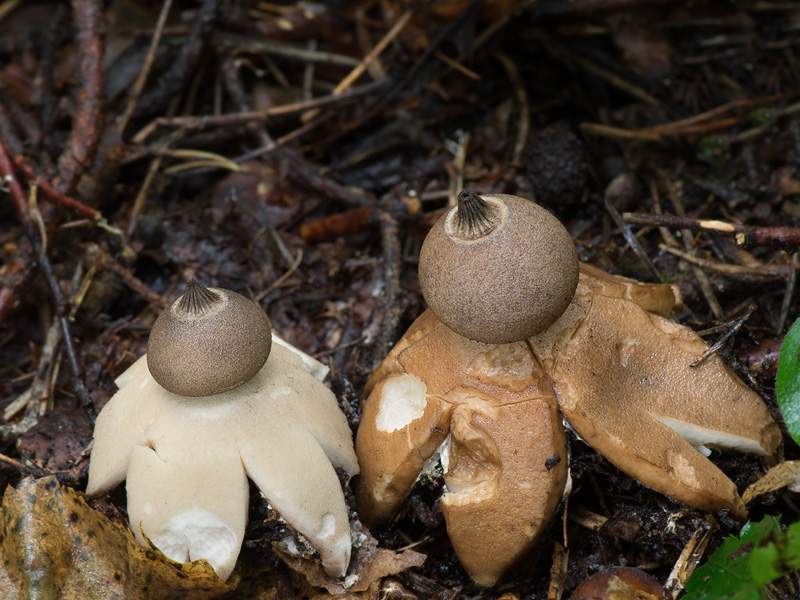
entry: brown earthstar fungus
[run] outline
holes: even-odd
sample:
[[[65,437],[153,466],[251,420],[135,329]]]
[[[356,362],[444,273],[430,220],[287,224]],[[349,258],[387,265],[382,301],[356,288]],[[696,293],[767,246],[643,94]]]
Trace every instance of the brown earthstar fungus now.
[[[572,299],[578,280],[578,260],[576,250],[568,233],[559,221],[538,205],[519,197],[507,195],[487,195],[482,197],[474,192],[466,190],[460,193],[458,208],[450,211],[435,224],[427,236],[420,252],[419,275],[421,290],[435,316],[450,328],[471,339],[490,344],[498,344],[519,341],[541,332],[560,316]],[[515,269],[502,269],[498,265],[513,265]]]
[[[242,543],[247,519],[250,477],[281,516],[319,551],[324,569],[332,576],[343,576],[350,560],[350,530],[344,497],[335,467],[353,477],[358,471],[350,429],[331,391],[314,376],[313,360],[283,342],[272,343],[270,322],[259,306],[239,294],[190,281],[184,294],[161,314],[153,327],[147,353],[116,379],[119,389],[97,417],[86,494],[104,493],[126,480],[130,525],[140,544],[149,541],[177,563],[205,558],[223,580],[228,578],[234,568]]]
[[[388,524],[428,460],[439,450],[446,485],[440,503],[454,549],[469,575],[481,586],[491,586],[531,547],[559,504],[567,476],[567,447],[562,415],[585,441],[626,473],[674,499],[704,510],[727,509],[741,519],[746,511],[734,485],[707,457],[711,448],[729,448],[770,457],[778,454],[782,437],[764,402],[735,376],[715,354],[691,366],[708,348],[697,334],[669,319],[682,302],[676,285],[638,283],[580,263],[568,233],[556,218],[526,199],[504,195],[482,195],[464,191],[457,204],[438,221],[424,243],[420,258],[420,283],[430,309],[419,317],[372,375],[365,388],[367,398],[355,445],[362,472],[356,486],[360,513],[368,525]]]

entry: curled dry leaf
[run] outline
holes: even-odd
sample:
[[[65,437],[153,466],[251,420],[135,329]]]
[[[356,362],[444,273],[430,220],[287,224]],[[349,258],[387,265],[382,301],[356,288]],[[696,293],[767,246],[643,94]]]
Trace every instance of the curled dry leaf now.
[[[410,549],[399,552],[378,548],[377,540],[364,529],[364,539],[358,547],[354,546],[348,575],[344,580],[348,585],[342,585],[342,580],[333,578],[326,574],[319,560],[315,558],[307,558],[291,553],[283,542],[273,543],[273,549],[282,560],[294,571],[303,574],[311,585],[325,588],[329,593],[337,596],[344,594],[357,595],[362,592],[366,592],[379,585],[382,578],[402,572],[409,568],[422,566],[426,559],[426,555]],[[372,598],[372,594],[362,594],[366,598]]]
[[[746,489],[742,496],[742,500],[746,504],[758,496],[787,487],[792,491],[796,492],[800,492],[800,461],[785,461],[773,467],[762,477]]]
[[[190,596],[197,599],[214,598],[236,589],[238,578],[235,574],[227,584],[221,581],[205,561],[182,564],[174,563],[155,550],[141,547],[129,532],[89,507],[79,495],[69,488],[61,487],[54,476],[35,480],[27,477],[15,489],[8,488],[3,498],[0,522],[0,598],[58,597],[62,600],[124,599],[145,598],[156,600]]]

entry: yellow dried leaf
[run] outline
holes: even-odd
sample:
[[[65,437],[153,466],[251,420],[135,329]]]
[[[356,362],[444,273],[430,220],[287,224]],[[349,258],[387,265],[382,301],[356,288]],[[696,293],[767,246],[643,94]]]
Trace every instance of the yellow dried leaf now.
[[[140,547],[128,530],[115,524],[87,505],[74,490],[60,486],[55,476],[36,480],[27,477],[15,488],[7,488],[0,510],[0,597],[11,600],[19,598],[59,598],[63,600],[137,599],[168,600],[190,596],[194,599],[211,599],[236,589],[239,578],[235,572],[227,584],[221,581],[205,561],[182,564],[172,562],[155,549]]]
[[[777,465],[769,470],[763,477],[747,488],[742,496],[742,500],[746,504],[756,497],[760,495],[780,489],[787,486],[793,488],[800,484],[800,461],[787,461]]]

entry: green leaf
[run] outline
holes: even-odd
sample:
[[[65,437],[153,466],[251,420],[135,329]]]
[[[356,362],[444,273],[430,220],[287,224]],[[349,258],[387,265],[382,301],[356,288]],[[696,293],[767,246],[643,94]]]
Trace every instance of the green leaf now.
[[[767,535],[753,550],[749,565],[749,569],[754,581],[759,585],[764,585],[769,582],[792,572],[800,566],[800,521],[791,525],[787,531]]]
[[[763,124],[769,124],[772,120],[772,114],[769,110],[765,109],[757,109],[748,113],[748,118]]]
[[[754,550],[760,542],[780,533],[780,525],[776,518],[768,516],[758,523],[748,523],[744,527],[739,538],[727,537],[705,565],[697,569],[687,582],[685,589],[687,593],[686,600],[761,600],[766,598],[761,576],[757,581],[753,575],[753,569],[750,565]],[[761,557],[764,561],[769,560],[766,554]]]
[[[777,372],[776,389],[777,400],[789,432],[796,442],[800,443],[800,319],[798,319],[789,330],[782,344]]]
[[[725,163],[725,158],[726,145],[724,139],[719,136],[708,136],[698,141],[697,152],[697,158],[701,161],[705,162],[716,168],[722,167]]]

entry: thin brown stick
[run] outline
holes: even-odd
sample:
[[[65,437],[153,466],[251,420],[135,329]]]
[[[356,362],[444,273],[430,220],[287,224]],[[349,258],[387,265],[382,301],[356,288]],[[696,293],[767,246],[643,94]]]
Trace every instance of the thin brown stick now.
[[[297,255],[294,261],[287,271],[283,273],[283,274],[264,290],[256,296],[255,301],[259,302],[272,291],[282,285],[297,269],[302,261],[303,255],[302,249],[298,249]]]
[[[746,249],[758,246],[775,246],[788,251],[796,251],[800,246],[800,228],[792,227],[766,227],[739,225],[717,220],[699,219],[666,215],[631,213],[626,213],[622,216],[626,223],[645,225],[651,225],[673,229],[687,229],[693,231],[705,232],[730,238],[741,248]]]
[[[75,20],[80,61],[79,68],[79,83],[81,91],[75,118],[67,146],[60,159],[59,172],[61,180],[60,189],[67,195],[73,195],[80,177],[90,165],[97,151],[103,125],[106,97],[103,77],[104,45],[104,16],[102,4],[99,0],[73,0],[73,8]]]
[[[716,354],[728,341],[745,323],[756,309],[756,305],[749,305],[743,315],[727,325],[724,334],[698,358],[688,365],[693,368],[697,367],[714,354]]]
[[[31,215],[27,199],[15,175],[11,161],[5,149],[5,145],[0,139],[0,174],[8,186],[17,215],[26,231],[26,235],[34,249],[34,256],[43,275],[54,302],[59,321],[64,337],[64,343],[73,378],[73,389],[89,414],[94,414],[94,409],[83,379],[83,370],[80,358],[70,331],[68,302],[64,295],[57,278],[46,254],[42,251],[44,244],[34,220]]]
[[[791,256],[790,267],[790,271],[787,282],[776,332],[778,335],[782,334],[788,319],[790,307],[795,290],[797,278],[797,269],[800,256],[796,250]]]
[[[153,181],[162,163],[164,154],[159,153],[151,162],[144,180],[138,192],[129,217],[128,225],[125,231],[125,240],[129,241],[133,235],[137,225],[139,215],[144,207],[145,202]]]
[[[699,265],[693,264],[691,267],[695,278],[715,318],[719,319],[723,313],[723,311],[709,280],[707,275]],[[666,184],[673,207],[673,209],[679,216],[684,217],[685,213],[683,202],[683,182],[679,180],[677,181],[668,181],[666,175],[662,175]],[[695,249],[693,239],[688,230],[682,230],[682,240],[686,250],[690,253],[694,253]]]
[[[384,356],[394,344],[397,338],[401,314],[400,301],[401,290],[400,279],[402,264],[402,249],[399,238],[399,228],[397,220],[386,209],[379,209],[376,213],[381,233],[382,250],[384,259],[384,292],[382,296],[384,303],[384,315],[381,325],[381,330],[376,342],[376,349],[379,356]]]
[[[151,304],[161,310],[167,307],[169,303],[160,295],[153,291],[127,268],[122,265],[114,258],[95,244],[90,244],[87,249],[87,256],[90,264],[102,270],[110,271],[119,276],[123,283],[129,288]]]
[[[630,246],[636,256],[650,273],[656,282],[662,282],[661,275],[654,265],[640,242],[623,220],[619,212],[613,204],[609,195],[605,195],[605,206],[615,223]]]
[[[268,40],[261,38],[257,39],[251,36],[227,32],[218,34],[221,43],[227,46],[259,53],[263,52],[268,54],[303,62],[319,63],[351,68],[356,66],[362,61],[355,57],[290,45],[283,42]]]
[[[103,218],[102,214],[95,209],[77,200],[62,193],[54,187],[45,179],[41,178],[34,172],[33,168],[20,157],[11,151],[7,149],[7,153],[17,170],[19,170],[31,184],[35,184],[42,193],[63,206],[71,210],[76,212],[83,217],[97,221]]]
[[[386,86],[388,80],[379,80],[350,90],[339,95],[329,95],[310,100],[280,106],[268,107],[263,109],[222,115],[207,115],[180,117],[163,117],[156,120],[157,125],[167,127],[182,127],[188,130],[215,127],[224,127],[241,124],[250,121],[264,120],[276,116],[288,115],[304,111],[309,109],[347,103],[357,98],[379,90]]]
[[[718,527],[716,520],[710,514],[696,530],[684,548],[674,566],[664,586],[665,592],[674,600],[681,594],[686,582],[697,567],[707,547],[713,533]]]
[[[131,117],[142,94],[148,76],[151,70],[159,43],[161,38],[168,14],[172,4],[172,0],[165,0],[160,12],[153,35],[150,46],[141,70],[134,85],[133,91],[130,97],[125,111],[119,120],[117,127],[120,134],[124,132]]]
[[[648,141],[661,141],[665,138],[693,135],[705,135],[711,132],[731,127],[747,120],[747,116],[717,118],[730,111],[738,109],[751,109],[756,106],[777,102],[798,93],[794,91],[757,98],[736,100],[684,119],[639,129],[625,129],[604,124],[584,122],[580,126],[582,131],[595,135],[617,139],[632,139]],[[767,130],[768,126],[760,125],[729,138],[727,142],[743,141]],[[775,111],[776,117],[792,114],[798,110],[797,105],[791,105]]]
[[[506,54],[497,50],[494,54],[495,58],[500,61],[515,89],[519,112],[519,119],[516,140],[512,157],[512,163],[516,165],[521,164],[522,153],[527,142],[528,135],[530,128],[530,108],[524,82],[517,66],[511,58]]]
[[[612,86],[652,106],[659,106],[659,101],[644,89],[628,81],[619,75],[603,67],[591,60],[581,55],[571,51],[565,47],[551,39],[547,41],[554,51],[557,57],[567,64],[574,63],[583,68],[604,79]]]
[[[183,94],[192,81],[199,73],[199,67],[206,47],[214,32],[214,26],[218,17],[220,0],[202,0],[193,23],[191,33],[180,47],[180,52],[167,70],[159,75],[156,85],[146,92],[138,103],[131,119],[152,114],[167,107]]]
[[[788,276],[790,267],[783,265],[773,265],[753,266],[735,265],[724,263],[718,261],[706,259],[696,256],[688,252],[673,248],[664,244],[659,244],[659,248],[669,253],[679,257],[693,264],[718,273],[734,276],[741,276],[762,277],[777,280]]]
[[[380,55],[399,34],[410,20],[414,13],[413,9],[405,12],[392,27],[375,46],[364,58],[332,91],[332,95],[336,96],[340,95],[352,86],[352,85]],[[303,115],[302,119],[305,123],[310,120],[316,115],[318,111],[313,110]]]
[[[550,572],[550,581],[548,591],[547,600],[561,600],[565,586],[568,562],[569,550],[560,543],[556,542],[554,547]]]
[[[26,465],[20,461],[0,453],[0,462],[1,462],[15,468],[24,474],[39,478],[52,475],[52,472],[35,467]]]

